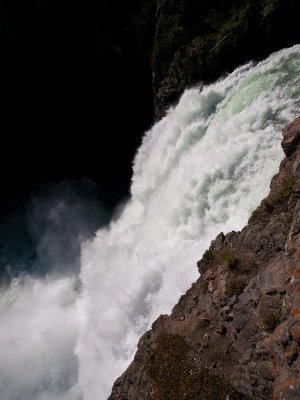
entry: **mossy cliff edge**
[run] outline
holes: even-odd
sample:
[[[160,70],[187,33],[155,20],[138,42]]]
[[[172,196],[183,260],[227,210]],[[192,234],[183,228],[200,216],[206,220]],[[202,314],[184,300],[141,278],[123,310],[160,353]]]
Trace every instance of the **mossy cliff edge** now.
[[[109,400],[189,400],[278,399],[295,400],[300,398],[300,189],[300,116],[284,129],[282,144],[286,157],[281,163],[279,173],[272,178],[269,195],[252,215],[247,226],[240,232],[220,233],[197,264],[201,275],[174,308],[171,315],[162,315],[140,339],[134,360],[127,370],[115,383]]]

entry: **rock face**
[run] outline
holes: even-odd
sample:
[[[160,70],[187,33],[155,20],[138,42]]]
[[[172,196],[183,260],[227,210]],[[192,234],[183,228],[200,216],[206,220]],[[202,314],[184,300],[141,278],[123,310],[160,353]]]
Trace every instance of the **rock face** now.
[[[158,0],[156,15],[156,33],[153,52],[153,85],[155,108],[155,113],[158,118],[164,114],[165,109],[177,100],[186,87],[202,82],[206,83],[216,79],[221,75],[231,71],[238,66],[250,60],[264,58],[271,53],[284,47],[288,47],[300,41],[300,34],[297,28],[300,11],[300,6],[297,0],[282,2],[275,0],[227,0],[226,2],[218,0],[203,1],[185,0],[176,1],[172,0]]]
[[[137,352],[131,365],[115,383],[109,400],[140,400],[144,399],[163,400],[281,399],[292,400],[300,399],[300,186],[300,116],[283,131],[284,138],[282,144],[286,157],[281,163],[279,172],[272,180],[270,194],[253,213],[247,226],[240,232],[220,233],[198,263],[201,276],[178,302],[170,316],[162,315],[140,339]]]

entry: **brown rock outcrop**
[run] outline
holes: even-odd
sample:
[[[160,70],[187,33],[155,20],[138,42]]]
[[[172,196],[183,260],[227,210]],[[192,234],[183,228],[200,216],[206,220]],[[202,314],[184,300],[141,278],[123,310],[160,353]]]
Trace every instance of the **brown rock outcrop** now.
[[[270,194],[252,215],[247,226],[240,232],[220,233],[198,263],[201,276],[178,302],[170,316],[160,316],[149,331],[140,339],[137,352],[131,365],[115,383],[109,400],[180,400],[273,399],[300,400],[300,188],[299,164],[300,160],[300,117],[284,129],[282,146],[287,157],[281,163],[279,172],[272,180]]]

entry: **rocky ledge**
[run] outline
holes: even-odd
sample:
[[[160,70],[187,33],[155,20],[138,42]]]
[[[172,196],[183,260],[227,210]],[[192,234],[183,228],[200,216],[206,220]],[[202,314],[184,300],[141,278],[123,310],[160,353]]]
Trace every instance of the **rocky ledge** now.
[[[126,371],[115,383],[109,400],[191,400],[278,399],[293,400],[300,399],[300,190],[300,116],[284,129],[282,145],[286,157],[281,163],[279,172],[271,181],[270,194],[253,213],[246,227],[240,232],[220,233],[197,264],[201,275],[174,308],[171,315],[161,315],[148,332],[140,339],[134,360]]]

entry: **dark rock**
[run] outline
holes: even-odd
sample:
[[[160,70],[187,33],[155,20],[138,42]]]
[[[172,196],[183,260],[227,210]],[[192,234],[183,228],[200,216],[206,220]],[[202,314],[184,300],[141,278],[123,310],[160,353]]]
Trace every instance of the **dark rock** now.
[[[224,244],[225,237],[222,231],[216,238],[216,239],[212,241],[211,246],[214,250],[220,250],[223,246],[223,242]]]
[[[284,151],[287,157],[289,157],[294,153],[296,149],[299,145],[300,133],[300,118],[299,116],[296,120],[291,123],[284,129],[283,130],[283,139],[281,144]],[[296,173],[297,178],[298,177],[299,173],[299,162],[294,166],[294,171],[292,172]]]
[[[225,326],[221,326],[215,331],[218,333],[222,335],[225,335],[227,331],[226,327]]]

